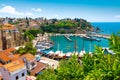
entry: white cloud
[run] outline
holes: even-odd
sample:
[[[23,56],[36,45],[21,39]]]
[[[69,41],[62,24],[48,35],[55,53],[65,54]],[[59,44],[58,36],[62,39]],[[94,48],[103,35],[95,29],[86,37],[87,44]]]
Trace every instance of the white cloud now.
[[[14,7],[10,6],[4,6],[4,7],[0,9],[0,13],[5,13],[15,15],[26,15],[24,16],[30,15],[28,16],[33,15],[32,13],[28,12],[22,12],[16,11],[16,9]]]
[[[115,18],[120,18],[120,15],[116,15]]]
[[[32,8],[31,10],[33,11],[40,12],[43,10],[40,8]]]

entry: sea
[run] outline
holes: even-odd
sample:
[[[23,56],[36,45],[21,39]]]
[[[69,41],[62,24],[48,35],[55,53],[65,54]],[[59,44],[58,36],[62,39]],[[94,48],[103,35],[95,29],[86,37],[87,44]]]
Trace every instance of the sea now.
[[[76,50],[78,52],[79,52],[84,49],[86,52],[93,52],[95,49],[95,45],[103,47],[109,47],[109,40],[104,38],[100,38],[101,41],[94,41],[93,39],[93,41],[79,37],[71,36],[70,38],[72,41],[67,40],[64,36],[51,36],[51,40],[53,41],[54,45],[50,50],[49,48],[49,52],[51,50],[55,52],[56,51],[58,50],[64,52],[62,53],[73,52]],[[90,23],[95,27],[99,27],[101,30],[100,34],[101,33],[103,34],[107,34],[111,35],[112,33],[116,33],[115,34],[120,31],[120,22],[94,22]]]

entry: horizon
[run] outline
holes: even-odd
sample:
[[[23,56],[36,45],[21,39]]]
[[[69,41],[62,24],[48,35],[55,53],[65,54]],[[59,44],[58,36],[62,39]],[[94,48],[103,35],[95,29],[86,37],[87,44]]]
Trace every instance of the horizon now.
[[[49,19],[53,19],[54,18],[58,19],[71,18],[71,19],[78,18],[84,19],[88,21],[89,22],[120,22],[120,1],[118,0],[109,0],[111,1],[105,0],[107,1],[102,0],[94,1],[96,0],[91,1],[87,0],[80,0],[82,1],[76,0],[48,0],[50,1],[46,0],[22,0],[18,1],[14,0],[0,0],[0,16],[1,18],[4,17],[22,18],[29,17],[33,18],[42,17]]]

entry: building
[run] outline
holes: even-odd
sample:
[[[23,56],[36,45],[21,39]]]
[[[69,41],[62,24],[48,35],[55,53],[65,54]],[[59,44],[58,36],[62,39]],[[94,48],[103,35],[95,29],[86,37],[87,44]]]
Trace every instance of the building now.
[[[30,73],[32,75],[36,75],[40,73],[42,71],[47,68],[47,64],[41,63],[42,62],[37,62],[37,63],[36,67],[31,70]]]
[[[27,72],[26,67],[23,61],[21,60],[18,60],[14,61],[8,64],[6,64],[0,67],[0,74],[1,80],[26,80]]]
[[[27,53],[29,54],[25,54],[21,56],[21,58],[25,63],[28,71],[30,72],[30,70],[31,70],[37,66],[37,63],[34,61],[36,60],[35,56],[32,56],[34,55]]]
[[[21,56],[22,60],[25,62],[27,70],[31,75],[36,75],[40,73],[38,72],[40,72],[45,69],[46,69],[47,65],[43,63],[39,62],[36,61],[36,57],[31,54],[25,54]]]
[[[13,61],[14,61],[19,58],[19,54],[13,54],[15,50],[15,48],[10,48],[5,50],[4,50],[0,52],[0,64],[4,65],[12,62]]]
[[[15,47],[18,42],[17,42],[19,38],[20,34],[19,36],[19,31],[18,31],[16,27],[15,29],[15,26],[9,24],[5,24],[1,26],[3,27],[0,28],[0,49],[1,51],[7,49],[11,47]]]

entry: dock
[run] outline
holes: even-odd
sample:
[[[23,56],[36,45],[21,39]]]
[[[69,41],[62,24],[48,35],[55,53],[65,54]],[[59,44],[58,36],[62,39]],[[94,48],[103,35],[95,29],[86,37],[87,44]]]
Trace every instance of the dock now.
[[[88,36],[91,36],[101,38],[109,39],[110,37],[110,35],[104,34],[92,34]]]
[[[110,35],[106,34],[102,34],[97,33],[93,34],[88,35],[91,37],[95,37],[108,39],[110,38]],[[53,36],[64,36],[69,39],[68,35],[75,36],[82,36],[80,37],[88,36],[87,34],[50,34]]]
[[[67,40],[72,41],[67,35],[64,35],[64,36]]]

